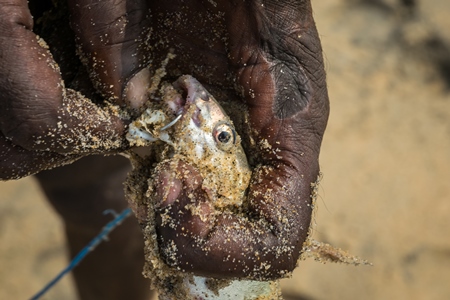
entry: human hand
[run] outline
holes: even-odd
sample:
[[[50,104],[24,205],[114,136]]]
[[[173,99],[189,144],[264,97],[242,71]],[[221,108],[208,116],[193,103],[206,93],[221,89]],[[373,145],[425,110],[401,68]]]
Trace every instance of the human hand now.
[[[177,56],[167,64],[168,79],[189,73],[204,84],[228,92],[230,101],[242,101],[248,107],[251,139],[257,142],[253,148],[258,152],[247,201],[247,218],[227,213],[217,217],[213,223],[192,215],[184,207],[191,192],[197,195],[195,203],[206,216],[212,211],[205,193],[186,178],[180,179],[185,186],[175,196],[180,200],[166,207],[168,213],[177,216],[180,211],[185,212],[177,227],[171,228],[160,223],[157,229],[160,239],[160,246],[163,250],[173,244],[177,245],[177,261],[168,263],[185,270],[212,277],[246,277],[267,279],[280,277],[293,270],[308,232],[311,218],[311,183],[315,182],[319,173],[318,158],[322,138],[328,116],[328,102],[320,43],[315,27],[309,1],[258,2],[252,1],[188,1],[181,6],[176,0],[154,3],[146,1],[123,2],[82,0],[70,0],[69,4],[72,25],[83,61],[97,90],[105,97],[118,104],[137,110],[148,97],[148,87],[152,85],[151,77],[170,51]],[[49,73],[45,80],[59,81],[59,77],[51,72],[47,65],[41,62]],[[41,99],[61,99],[58,89],[54,89],[55,96]],[[170,182],[158,186],[163,190],[169,188]],[[201,247],[191,241],[202,238]],[[32,144],[30,150],[34,152],[36,145]]]
[[[0,0],[0,7],[0,179],[16,179],[49,168],[71,162],[84,155],[92,153],[112,152],[123,147],[125,124],[121,118],[99,107],[74,90],[66,88],[58,66],[44,41],[33,32],[33,20],[26,0]],[[34,7],[45,6],[45,1],[31,1]]]
[[[164,31],[158,33],[167,36],[166,47],[172,47],[178,56],[172,69],[191,74],[202,82],[226,90],[234,90],[235,96],[228,101],[243,101],[249,109],[250,136],[256,143],[254,147],[247,148],[247,154],[257,150],[257,158],[253,162],[255,167],[247,198],[245,216],[225,211],[217,215],[205,192],[201,188],[201,175],[189,164],[181,162],[175,167],[182,171],[177,174],[190,174],[181,178],[168,178],[164,169],[156,177],[156,189],[160,204],[157,230],[161,252],[169,265],[207,277],[224,278],[242,277],[267,280],[286,276],[294,269],[309,231],[312,209],[311,205],[313,188],[319,174],[318,158],[322,138],[328,118],[328,101],[320,42],[315,27],[309,1],[265,1],[261,3],[254,1],[233,2],[218,1],[216,7],[204,2],[191,1],[184,10],[177,11],[174,4],[160,4],[173,13],[166,13],[162,16],[173,16]],[[162,222],[168,218],[177,222]],[[192,204],[196,206],[192,215]]]

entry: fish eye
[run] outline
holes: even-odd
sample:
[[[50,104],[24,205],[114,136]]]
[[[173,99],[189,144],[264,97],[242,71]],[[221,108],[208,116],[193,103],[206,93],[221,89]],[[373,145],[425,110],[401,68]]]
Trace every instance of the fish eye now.
[[[221,123],[217,125],[216,126],[213,131],[213,136],[215,140],[216,143],[221,150],[226,151],[230,149],[235,145],[236,141],[236,133],[233,127],[230,125],[226,123]]]

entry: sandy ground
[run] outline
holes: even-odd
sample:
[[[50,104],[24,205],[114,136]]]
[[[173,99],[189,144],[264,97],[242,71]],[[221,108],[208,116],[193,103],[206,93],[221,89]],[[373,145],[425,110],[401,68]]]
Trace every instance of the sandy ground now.
[[[325,54],[332,111],[321,154],[321,167],[324,174],[315,217],[314,238],[345,249],[372,262],[373,267],[357,267],[304,261],[300,263],[292,278],[283,281],[284,290],[291,295],[301,295],[309,299],[447,299],[450,295],[450,219],[450,36],[450,2],[446,0],[422,0],[418,15],[408,19],[395,0],[375,1],[326,0],[313,2],[316,20],[321,36]],[[65,266],[64,242],[60,220],[46,203],[32,177],[20,181],[0,183],[0,299],[27,299]],[[69,276],[51,291],[44,299],[75,299],[72,283]],[[373,2],[369,6],[360,2]]]

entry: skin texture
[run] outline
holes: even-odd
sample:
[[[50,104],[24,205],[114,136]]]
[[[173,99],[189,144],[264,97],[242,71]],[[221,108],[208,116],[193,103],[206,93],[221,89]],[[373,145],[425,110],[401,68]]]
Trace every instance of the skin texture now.
[[[45,44],[32,32],[33,20],[27,5],[27,1],[19,0],[1,1],[0,6],[0,76],[0,152],[2,156],[8,157],[8,161],[2,160],[0,164],[0,175],[2,179],[14,179],[29,175],[43,169],[63,164],[85,154],[119,150],[123,145],[124,121],[102,110],[80,94],[66,88],[59,68]],[[107,141],[100,145],[97,140]],[[45,150],[45,154],[40,153]]]
[[[256,143],[249,151],[256,151],[255,168],[247,200],[249,219],[229,214],[219,217],[214,224],[203,222],[186,210],[177,228],[157,226],[161,248],[167,247],[166,241],[175,240],[177,247],[184,250],[178,266],[201,275],[220,277],[278,278],[293,270],[307,234],[311,218],[311,183],[316,181],[319,171],[318,158],[329,109],[320,42],[316,30],[309,1],[214,1],[186,1],[181,5],[175,1],[120,1],[68,0],[67,5],[72,32],[78,48],[79,61],[70,42],[62,42],[68,36],[50,32],[45,38],[51,50],[43,49],[32,30],[33,20],[25,0],[0,0],[0,179],[17,178],[95,153],[112,153],[125,150],[124,129],[128,121],[111,114],[68,88],[73,89],[94,100],[107,100],[111,103],[130,108],[130,115],[138,115],[137,107],[145,99],[150,76],[170,51],[177,55],[167,66],[167,79],[172,81],[182,74],[191,74],[203,84],[228,92],[227,101],[243,102],[248,108],[251,131],[249,135]],[[180,190],[179,201],[164,208],[167,213],[174,215],[184,207],[189,193],[197,195],[196,204],[209,210],[204,193],[185,177],[179,180],[186,188]],[[62,196],[53,196],[47,192],[56,207],[67,207],[62,215],[68,225],[72,217],[87,213],[77,209],[77,204],[67,204]],[[212,249],[206,258],[196,246],[185,248],[197,236],[204,238],[206,247]],[[262,248],[285,249],[280,253],[268,252],[257,261],[246,256],[241,249],[253,254]],[[30,1],[30,7],[36,15],[52,5],[48,2]],[[68,232],[69,244],[80,246],[87,236],[77,237]],[[270,262],[270,270],[255,273],[256,264]],[[224,254],[236,259],[234,263],[222,264]],[[56,31],[68,28],[67,18],[59,18],[66,26],[54,26]],[[67,192],[78,188],[78,182],[66,186]],[[50,190],[51,179],[43,182],[44,190]],[[182,227],[188,228],[189,234],[179,235]],[[267,144],[280,149],[275,154]],[[78,284],[80,290],[90,290],[83,284]],[[50,52],[61,67],[56,67]],[[83,198],[93,192],[86,189]],[[58,128],[60,121],[68,127]],[[90,268],[80,272],[87,276]],[[98,180],[107,175],[100,172]],[[158,188],[165,189],[166,185],[161,183]],[[108,143],[96,144],[99,139]],[[82,226],[76,221],[74,227]]]

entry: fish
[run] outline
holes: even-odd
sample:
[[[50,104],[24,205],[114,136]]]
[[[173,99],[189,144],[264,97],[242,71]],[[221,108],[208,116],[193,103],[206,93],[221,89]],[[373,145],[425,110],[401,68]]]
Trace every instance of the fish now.
[[[200,82],[190,75],[183,75],[172,84],[166,85],[163,89],[161,103],[163,107],[159,110],[151,109],[143,113],[141,117],[130,125],[130,136],[129,141],[135,145],[146,145],[150,147],[158,140],[166,144],[160,163],[181,160],[194,167],[198,170],[202,178],[202,188],[218,213],[228,209],[239,210],[243,205],[252,173],[243,148],[241,144],[241,139],[231,119],[219,103],[206,89]],[[153,237],[153,241],[146,241],[147,246],[154,248],[146,251],[151,254],[146,261],[150,265],[148,277],[160,277],[152,279],[161,299],[180,299],[182,294],[185,300],[203,299],[219,300],[244,299],[282,299],[278,281],[260,281],[233,279],[221,280],[199,276],[173,269],[163,263],[157,248],[157,243],[155,238],[154,224],[145,224],[148,232],[143,235]],[[164,282],[171,282],[170,289],[166,287]]]
[[[129,126],[130,144],[151,147],[157,141],[165,143],[167,147],[163,152],[159,166],[164,162],[181,160],[194,167],[200,172],[202,179],[202,188],[218,213],[225,210],[240,208],[244,202],[251,175],[251,171],[240,138],[230,118],[216,99],[192,76],[184,75],[172,84],[168,84],[163,88],[162,109],[148,109],[135,121]],[[164,263],[160,256],[156,239],[155,224],[145,223],[144,234],[146,238],[148,267],[147,276],[152,279],[161,300],[173,300],[177,299],[196,300],[200,299],[217,300],[247,299],[251,300],[264,299],[282,299],[279,280],[260,281],[236,279],[221,280],[199,276],[174,269]],[[338,248],[309,238],[303,245],[301,260],[309,258],[322,262],[336,262],[354,265],[371,265],[371,263]],[[144,195],[151,198],[152,189],[144,190],[147,186],[142,184],[142,176],[130,176],[135,180],[128,190],[132,190],[141,184],[144,189],[138,190],[134,203],[145,204]],[[134,167],[140,172],[146,174],[148,166],[153,164],[138,166]],[[154,219],[155,203],[149,202],[149,208],[153,215],[146,220]],[[314,202],[317,195],[315,191],[312,195]],[[320,179],[314,184],[317,190]],[[135,213],[140,213],[135,204]],[[177,164],[172,164],[175,171]],[[152,179],[150,175],[149,186]],[[137,160],[140,164],[143,160]]]
[[[247,161],[246,155],[241,144],[241,140],[230,118],[215,98],[193,77],[185,74],[172,84],[165,86],[162,100],[167,110],[151,110],[146,112],[137,120],[132,123],[128,132],[127,138],[133,145],[140,146],[149,145],[158,140],[162,141],[171,146],[170,159],[180,159],[197,168],[203,179],[202,187],[216,208],[221,209],[228,206],[238,207],[242,205],[251,175],[251,170]],[[174,115],[174,122],[166,123],[170,119],[169,115]]]
[[[251,176],[251,170],[248,164],[246,156],[242,146],[240,137],[237,133],[232,121],[214,97],[192,76],[187,75],[181,77],[173,84],[173,88],[187,92],[186,97],[172,99],[167,101],[172,111],[177,113],[181,116],[179,120],[173,127],[173,144],[175,156],[179,157],[198,169],[203,179],[202,187],[216,208],[221,209],[228,206],[241,207]]]

